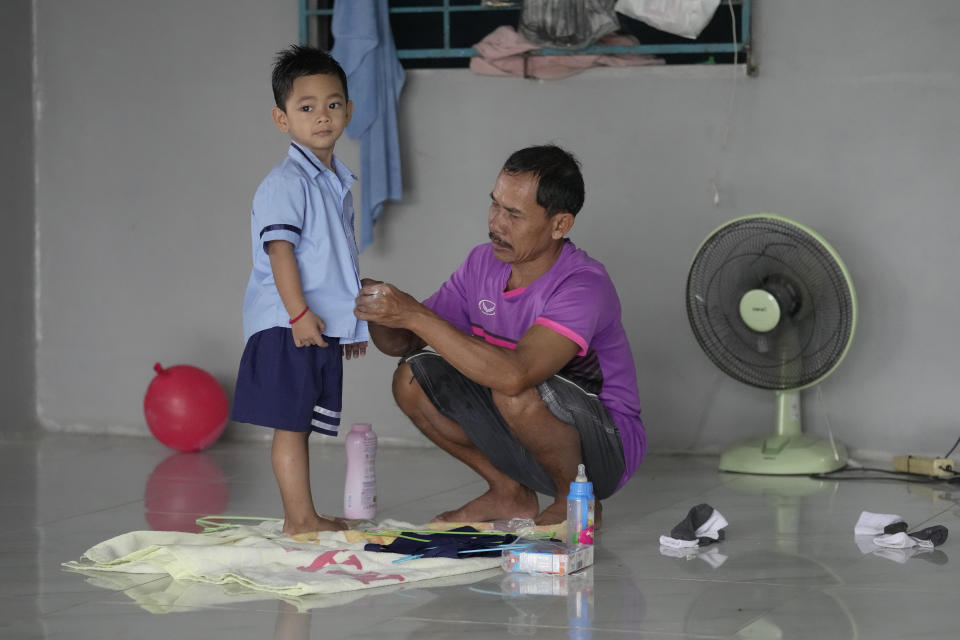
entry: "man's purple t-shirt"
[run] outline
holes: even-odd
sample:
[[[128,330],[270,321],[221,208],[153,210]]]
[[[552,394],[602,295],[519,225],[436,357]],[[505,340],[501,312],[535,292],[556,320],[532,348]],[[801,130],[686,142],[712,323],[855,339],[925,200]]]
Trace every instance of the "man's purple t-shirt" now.
[[[489,243],[475,247],[457,270],[424,304],[459,329],[495,345],[512,349],[531,326],[539,324],[555,331],[579,345],[578,354],[557,373],[598,396],[618,428],[623,447],[626,468],[617,488],[622,487],[638,468],[646,449],[645,430],[641,421],[636,371],[630,346],[621,322],[621,306],[614,285],[602,264],[567,240],[556,263],[537,280],[524,288],[504,291],[511,273],[511,265],[496,258]]]

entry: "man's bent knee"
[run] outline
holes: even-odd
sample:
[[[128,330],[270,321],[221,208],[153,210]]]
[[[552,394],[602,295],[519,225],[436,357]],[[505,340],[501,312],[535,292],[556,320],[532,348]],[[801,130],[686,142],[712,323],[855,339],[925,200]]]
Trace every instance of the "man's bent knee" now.
[[[408,363],[405,362],[400,364],[394,374],[392,388],[395,400],[400,408],[406,412],[407,408],[415,406],[422,401],[425,396]]]
[[[536,388],[530,388],[516,395],[509,395],[491,390],[492,399],[499,412],[510,425],[522,423],[523,418],[532,412],[546,409],[546,406]]]

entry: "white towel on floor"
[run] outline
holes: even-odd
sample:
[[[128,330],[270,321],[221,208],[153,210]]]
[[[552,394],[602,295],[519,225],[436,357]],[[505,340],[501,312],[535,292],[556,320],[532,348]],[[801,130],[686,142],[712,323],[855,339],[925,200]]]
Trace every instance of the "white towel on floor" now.
[[[237,585],[254,591],[267,592],[289,597],[335,593],[412,582],[485,570],[499,565],[501,558],[420,558],[398,563],[392,562],[402,556],[390,553],[364,551],[365,541],[348,543],[343,532],[321,532],[312,542],[299,542],[279,534],[274,523],[264,523],[259,526],[241,526],[221,532],[204,534],[157,531],[137,531],[121,535],[94,546],[85,553],[80,561],[63,563],[66,568],[88,573],[93,571],[168,575],[175,579],[223,585]],[[418,529],[415,525],[390,521],[390,528]]]

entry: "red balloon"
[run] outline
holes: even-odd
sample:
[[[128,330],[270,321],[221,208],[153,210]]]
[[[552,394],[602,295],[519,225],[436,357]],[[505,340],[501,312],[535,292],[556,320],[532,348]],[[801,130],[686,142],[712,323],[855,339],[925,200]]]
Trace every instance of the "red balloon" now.
[[[148,427],[157,440],[169,447],[184,452],[199,451],[211,445],[223,433],[228,419],[229,411],[227,396],[222,387],[212,375],[201,369],[188,365],[178,365],[165,369],[158,363],[154,367],[157,374],[148,387],[144,400],[144,412]]]
[[[145,516],[147,521],[154,530],[179,531],[198,533],[202,529],[194,522],[201,516],[222,514],[228,503],[229,490],[225,475],[217,463],[206,453],[177,453],[172,454],[155,467],[150,475],[145,486],[144,500],[146,511]]]

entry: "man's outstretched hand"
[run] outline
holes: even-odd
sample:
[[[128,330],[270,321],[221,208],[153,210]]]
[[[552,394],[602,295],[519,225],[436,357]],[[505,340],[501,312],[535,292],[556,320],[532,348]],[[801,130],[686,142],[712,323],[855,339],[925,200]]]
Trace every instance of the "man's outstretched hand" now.
[[[357,318],[391,328],[407,328],[411,318],[421,307],[420,303],[411,296],[390,284],[368,278],[364,278],[361,282],[362,286],[355,302],[355,314]]]

